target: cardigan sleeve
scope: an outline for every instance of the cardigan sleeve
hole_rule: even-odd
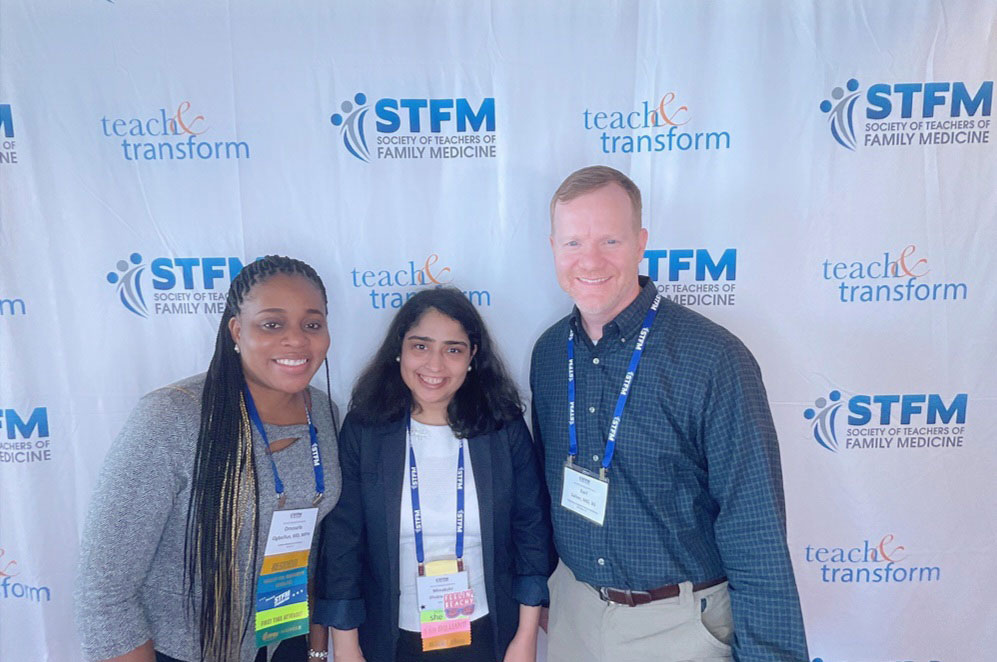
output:
[[[188,480],[179,466],[192,461],[197,429],[198,406],[191,396],[177,389],[165,388],[148,394],[139,401],[106,456],[93,493],[84,527],[80,550],[80,561],[74,596],[77,623],[85,658],[89,660],[110,658],[125,654],[152,638],[152,630],[140,599],[140,592],[160,542],[166,522]]]

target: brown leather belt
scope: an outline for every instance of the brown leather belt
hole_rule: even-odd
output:
[[[605,601],[617,604],[626,605],[631,607],[650,603],[654,601],[676,597],[680,594],[680,585],[673,584],[659,587],[646,591],[602,587],[597,589],[601,598]],[[693,591],[701,591],[718,585],[726,581],[726,576],[717,579],[693,584]]]

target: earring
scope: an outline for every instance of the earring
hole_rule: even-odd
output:
[[[472,371],[472,367],[470,364],[467,369],[467,372],[471,373],[470,372]]]
[[[395,360],[400,363],[400,356],[396,356]]]
[[[236,354],[240,353],[240,350],[238,344],[234,345],[234,350]]]

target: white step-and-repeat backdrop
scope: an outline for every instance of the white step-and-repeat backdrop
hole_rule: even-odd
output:
[[[644,267],[666,295],[729,327],[750,346],[762,366],[780,435],[792,550],[813,658],[826,662],[984,662],[997,650],[995,499],[997,403],[997,186],[992,119],[997,61],[997,3],[984,1],[746,2],[243,2],[156,0],[1,0],[0,5],[0,658],[5,662],[80,661],[70,612],[79,532],[95,473],[126,415],[143,392],[206,368],[228,281],[241,265],[265,253],[289,254],[314,264],[330,289],[332,396],[344,404],[353,379],[406,295],[424,285],[455,283],[479,306],[525,391],[531,343],[571,305],[555,283],[547,237],[549,196],[566,173],[599,162],[628,172],[643,190],[650,238]]]

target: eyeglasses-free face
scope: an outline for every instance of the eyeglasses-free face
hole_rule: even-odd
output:
[[[415,404],[414,415],[419,422],[435,425],[447,425],[447,407],[463,383],[476,350],[460,323],[435,309],[428,309],[406,333],[403,339],[400,357],[401,378],[411,392]]]

